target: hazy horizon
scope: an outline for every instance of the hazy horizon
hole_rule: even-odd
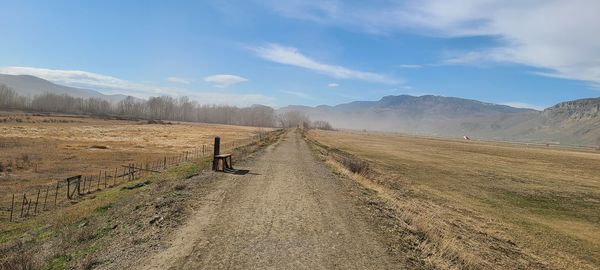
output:
[[[600,24],[598,1],[528,1],[509,3],[502,1],[446,1],[355,3],[340,1],[256,1],[229,3],[216,1],[164,3],[154,2],[141,4],[111,1],[76,3],[61,1],[38,3],[23,1],[7,1],[0,12],[0,31],[4,41],[0,46],[0,73],[34,75],[62,85],[96,90],[106,94],[122,94],[143,97],[160,95],[189,96],[194,99],[242,106],[256,103],[276,107],[291,105],[334,105],[357,100],[377,100],[384,96],[405,94],[417,96],[427,94],[465,98],[518,107],[541,109],[562,101],[599,96],[600,40],[590,25]]]

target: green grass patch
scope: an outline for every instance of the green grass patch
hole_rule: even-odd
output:
[[[48,265],[45,269],[48,270],[60,270],[67,269],[68,265],[72,258],[70,255],[62,255],[60,256],[56,256],[52,258]]]
[[[107,205],[99,207],[98,206],[95,210],[94,208],[94,213],[99,215],[103,215],[104,214],[111,208],[112,208],[112,204],[107,204]]]

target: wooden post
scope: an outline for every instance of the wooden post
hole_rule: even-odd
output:
[[[27,205],[26,216],[30,216],[29,215],[31,205],[31,201],[33,200],[27,200]]]
[[[218,136],[214,138],[213,157],[213,170],[217,170],[218,164],[218,160],[217,162],[216,156],[220,154],[220,136],[219,138]]]
[[[165,155],[164,160],[163,165],[164,163],[163,168],[164,169],[168,168],[167,167],[167,158]]]
[[[115,171],[113,181],[113,186],[117,185],[116,184],[117,172],[118,174],[117,170],[119,169],[115,168]]]
[[[81,181],[82,177],[81,174],[77,180],[77,190],[78,196],[81,196],[82,194],[81,185]],[[84,183],[85,185],[85,182]],[[84,187],[85,189],[85,186]]]
[[[46,195],[44,200],[44,204],[43,208],[44,212],[46,209],[47,200],[49,191],[49,186],[47,186]]]
[[[56,207],[57,204],[57,193],[58,195],[59,185],[60,181],[57,181],[55,196],[55,198],[54,203]]]
[[[97,190],[99,190],[101,177],[102,175],[102,171],[100,170],[98,179],[97,184]]]
[[[38,191],[35,204],[34,210],[34,214],[37,214],[38,203],[39,201],[40,189],[38,189]]]
[[[12,196],[11,209],[9,222],[12,222],[13,218],[14,206],[14,201],[15,197],[13,192]]]
[[[26,202],[27,204],[27,200],[26,195],[27,194],[23,193],[23,197],[21,210],[20,217],[23,217],[24,210],[24,206]]]
[[[87,180],[87,176],[83,176],[83,190],[79,190],[82,192],[79,194],[85,193],[86,184]]]

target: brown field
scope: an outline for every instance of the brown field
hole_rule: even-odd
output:
[[[327,154],[340,150],[345,154],[366,161],[369,166],[368,172],[352,177],[377,191],[381,197],[391,202],[411,230],[422,236],[417,248],[431,265],[441,268],[511,269],[518,268],[600,269],[600,152],[584,151],[468,141],[433,139],[376,134],[341,132],[310,131],[307,137],[325,146]]]
[[[81,174],[94,174],[101,170],[109,170],[133,162],[138,163],[160,159],[167,155],[177,154],[207,145],[212,145],[214,136],[220,136],[223,143],[250,137],[265,130],[261,128],[210,124],[171,122],[160,124],[149,124],[145,121],[106,120],[93,118],[62,115],[32,115],[34,114],[0,112],[0,161],[4,167],[0,175],[0,199],[14,192],[19,192],[32,187],[55,182],[69,176]]]

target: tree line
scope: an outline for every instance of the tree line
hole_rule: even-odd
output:
[[[162,120],[182,121],[239,125],[266,127],[273,127],[278,123],[274,109],[267,106],[258,105],[242,108],[226,105],[202,105],[185,97],[175,98],[167,96],[153,97],[143,100],[129,96],[115,104],[100,98],[79,98],[64,94],[47,93],[31,97],[22,96],[12,89],[4,85],[0,85],[0,109],[10,109],[34,112],[46,112],[101,116],[118,116],[131,119]]]
[[[73,97],[67,94],[59,94],[47,93],[31,97],[21,96],[14,90],[0,83],[0,109],[10,109],[34,112],[48,112],[83,115],[106,116],[118,116],[130,119],[163,120],[226,124],[265,127],[282,127],[287,128],[300,126],[331,130],[332,126],[328,122],[322,121],[311,122],[307,116],[297,111],[288,111],[278,116],[273,108],[261,105],[254,105],[242,108],[226,105],[210,105],[200,104],[185,97],[175,98],[167,96],[151,97],[146,100],[139,99],[129,96],[118,102],[113,103],[101,98],[81,98]]]
[[[154,97],[144,100],[129,96],[118,102],[113,103],[101,98],[83,98],[73,97],[67,94],[59,94],[47,93],[31,97],[20,96],[14,89],[0,83],[0,109],[8,109],[35,112],[46,112],[101,116],[117,116],[130,119],[161,120],[196,122],[263,127],[308,127],[331,130],[331,125],[324,121],[317,121],[311,122],[307,116],[297,111],[288,111],[280,115],[276,114],[273,108],[261,105],[254,105],[242,108],[226,105],[211,105],[201,104],[186,97],[175,98],[167,96]]]

